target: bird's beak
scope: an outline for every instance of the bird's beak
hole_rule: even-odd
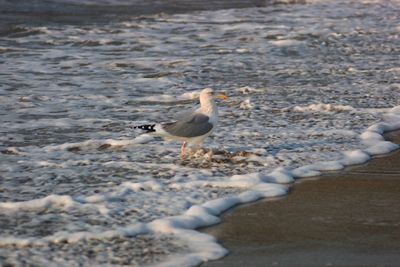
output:
[[[217,95],[216,98],[224,100],[227,100],[228,98],[228,97],[225,93],[221,93]]]

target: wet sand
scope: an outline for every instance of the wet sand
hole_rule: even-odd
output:
[[[222,259],[203,264],[202,267],[239,266],[350,266],[400,266],[400,149],[392,153],[377,157],[365,164],[347,168],[342,172],[327,173],[315,179],[306,179],[298,180],[287,197],[276,200],[267,200],[237,207],[223,215],[223,223],[201,230],[216,237],[222,245],[230,251],[229,255]],[[385,134],[386,139],[400,144],[400,131]]]

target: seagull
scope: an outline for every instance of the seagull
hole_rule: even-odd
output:
[[[214,101],[214,98],[225,100],[229,98],[223,93],[215,95],[213,88],[205,88],[200,93],[199,99],[200,101],[200,107],[194,111],[185,115],[180,119],[174,122],[167,123],[147,124],[132,127],[135,129],[137,128],[145,131],[150,134],[162,137],[167,140],[183,141],[181,148],[181,155],[185,156],[185,149],[188,143],[197,146],[203,143],[204,139],[208,137],[216,127],[218,120],[218,111],[217,106]]]

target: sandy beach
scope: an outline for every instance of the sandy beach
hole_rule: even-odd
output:
[[[393,153],[376,157],[365,164],[346,168],[344,171],[328,173],[314,179],[301,179],[294,184],[289,195],[281,199],[267,200],[235,208],[224,215],[221,224],[202,230],[216,237],[230,252],[226,258],[203,264],[204,267],[230,266],[370,266],[399,266],[400,258],[400,172],[400,150]],[[385,139],[400,144],[400,131],[386,133]]]

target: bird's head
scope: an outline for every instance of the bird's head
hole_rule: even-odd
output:
[[[200,99],[202,98],[207,99],[211,99],[215,98],[225,100],[229,99],[228,98],[226,94],[222,92],[216,95],[213,89],[211,88],[206,88],[202,90],[200,94]]]

